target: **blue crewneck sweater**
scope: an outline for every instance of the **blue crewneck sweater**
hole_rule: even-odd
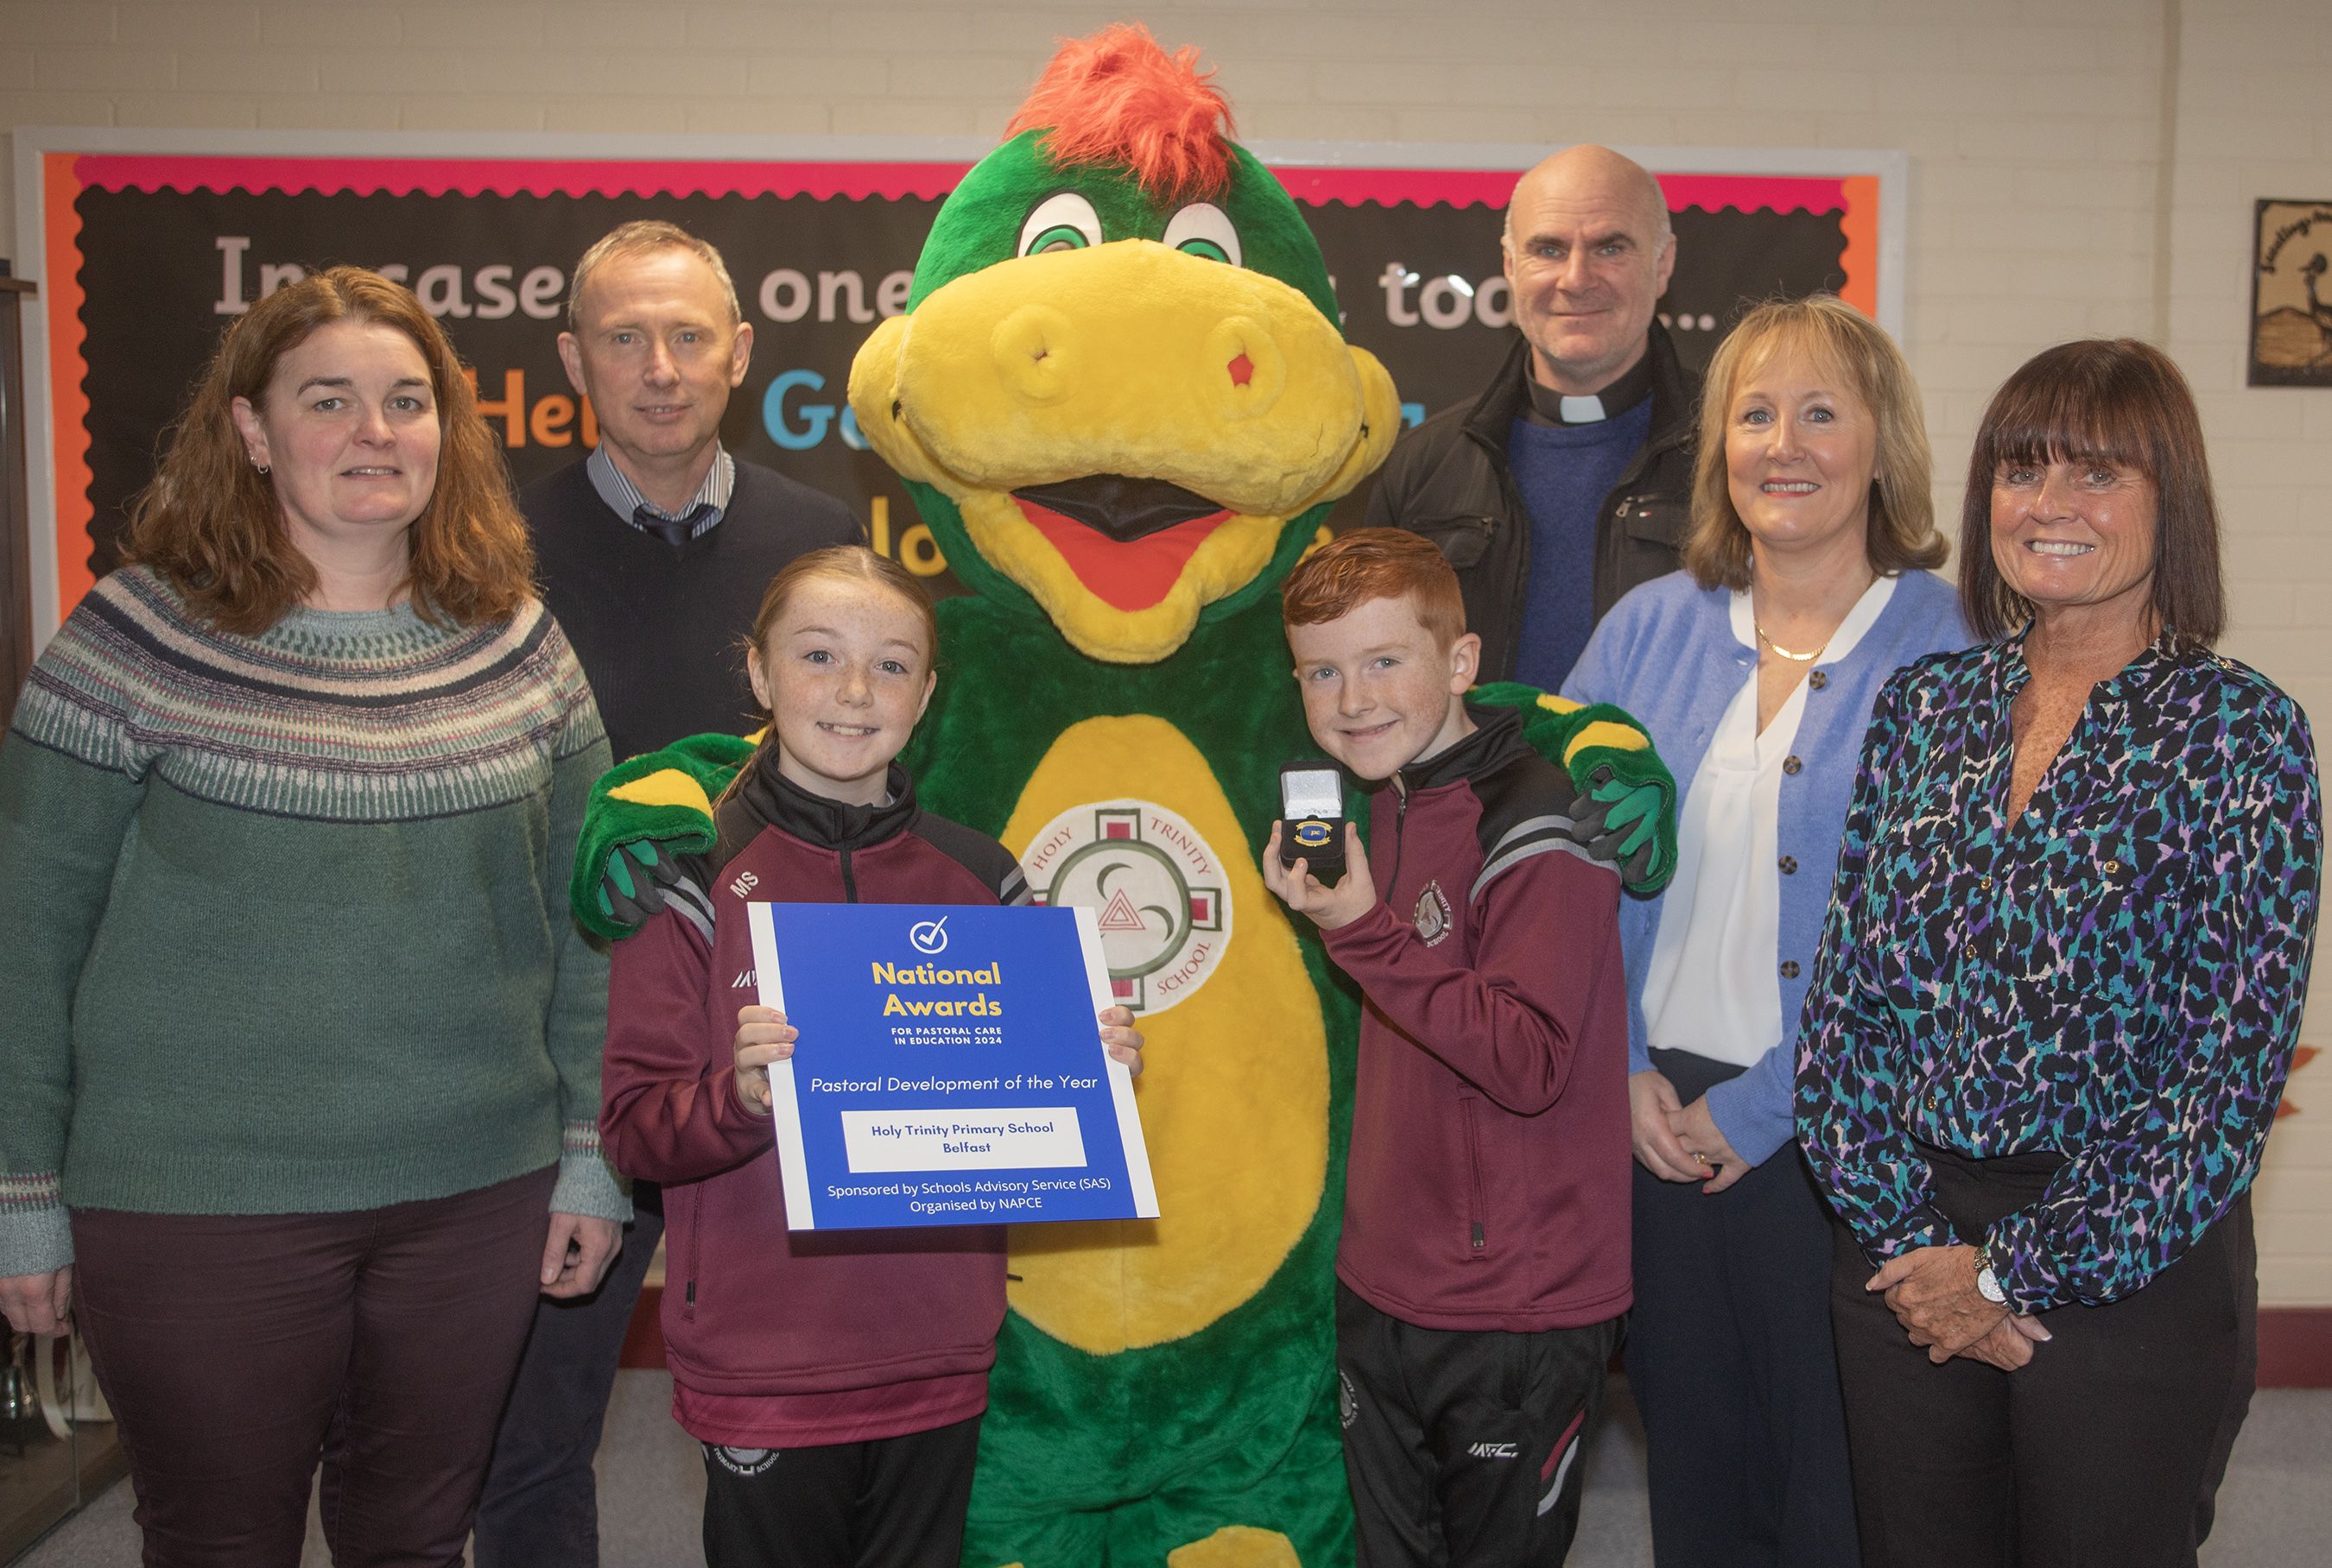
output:
[[[1507,459],[1531,521],[1529,570],[1513,679],[1552,691],[1560,689],[1594,629],[1594,575],[1597,523],[1601,506],[1649,436],[1652,401],[1648,397],[1613,418],[1589,424],[1556,426],[1518,416],[1511,423]]]

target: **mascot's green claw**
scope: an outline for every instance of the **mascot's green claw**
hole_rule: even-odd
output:
[[[601,776],[592,787],[569,883],[570,908],[586,931],[611,942],[632,936],[643,917],[637,901],[643,891],[654,895],[645,869],[671,866],[674,857],[708,851],[714,842],[712,803],[753,753],[754,742],[746,736],[712,734],[684,737],[656,752],[630,758]]]
[[[1540,689],[1515,682],[1496,682],[1476,687],[1467,696],[1476,703],[1522,709],[1524,739],[1544,757],[1569,771],[1581,793],[1599,808],[1580,826],[1607,851],[1616,850],[1623,887],[1631,894],[1649,897],[1662,890],[1676,865],[1676,784],[1656,752],[1647,746],[1627,747],[1577,741],[1591,725],[1614,724],[1642,734],[1641,726],[1623,710],[1607,704],[1544,703]],[[1624,843],[1614,844],[1610,835],[1624,831]]]
[[[1571,759],[1572,775],[1581,782],[1589,807],[1580,824],[1603,853],[1610,855],[1620,870],[1623,887],[1630,894],[1649,898],[1663,889],[1676,867],[1676,785],[1657,754],[1647,748],[1619,748],[1591,745],[1582,748]],[[1591,710],[1605,717],[1620,714],[1620,710],[1605,707]]]
[[[1631,860],[1655,834],[1665,792],[1658,783],[1646,783],[1631,785],[1614,780],[1606,781],[1592,791],[1592,798],[1609,806],[1604,817],[1605,829],[1614,831],[1636,824],[1618,848],[1620,860]]]

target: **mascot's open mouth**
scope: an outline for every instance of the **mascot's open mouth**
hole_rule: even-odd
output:
[[[1119,543],[1129,543],[1199,518],[1222,514],[1226,509],[1217,502],[1165,480],[1132,479],[1122,475],[1099,474],[1048,485],[1024,487],[1012,492],[1029,513],[1041,509],[1080,523]]]
[[[1027,519],[1051,544],[1086,588],[1114,608],[1128,611],[1145,609],[1164,600],[1195,551],[1232,513],[1215,501],[1167,481],[1104,474],[1013,490],[1013,499]]]

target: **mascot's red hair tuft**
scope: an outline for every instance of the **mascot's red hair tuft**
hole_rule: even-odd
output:
[[[1061,47],[1005,130],[1006,139],[1034,128],[1047,130],[1040,147],[1056,167],[1104,164],[1127,168],[1146,197],[1161,206],[1218,194],[1228,181],[1232,161],[1228,140],[1232,127],[1228,104],[1197,67],[1199,51],[1188,46],[1170,55],[1140,24],[1117,24]]]

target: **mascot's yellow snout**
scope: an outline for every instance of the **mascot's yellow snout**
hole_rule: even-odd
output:
[[[1035,597],[1075,647],[1111,662],[1151,662],[1181,645],[1202,607],[1249,583],[1270,559],[1285,520],[1352,489],[1389,451],[1400,415],[1391,379],[1371,354],[1351,347],[1304,294],[1276,279],[1140,239],[998,262],[941,286],[908,315],[885,319],[858,353],[849,400],[873,446],[903,477],[930,483],[955,503],[980,552]]]

